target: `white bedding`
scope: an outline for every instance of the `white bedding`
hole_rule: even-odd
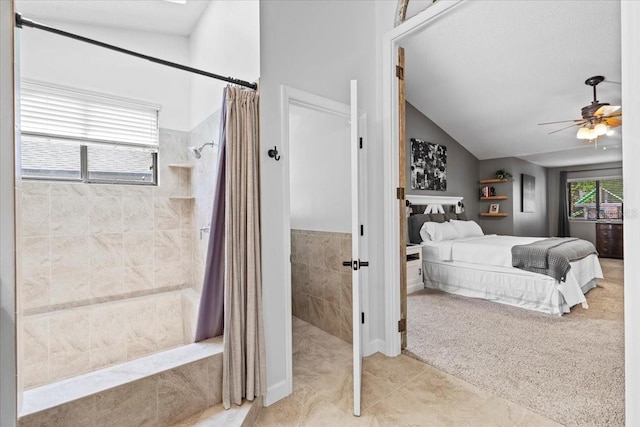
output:
[[[561,314],[569,311],[570,307],[579,304],[587,305],[584,293],[595,286],[597,279],[602,278],[602,271],[596,255],[590,255],[583,259],[571,262],[572,267],[565,282],[560,283],[551,277],[511,267],[511,249],[513,245],[530,243],[543,238],[487,235],[487,236],[438,242],[423,242],[423,275],[425,286],[461,295],[485,299],[553,314]]]

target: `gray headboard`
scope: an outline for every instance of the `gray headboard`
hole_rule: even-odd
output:
[[[408,195],[407,198],[412,204],[414,214],[410,215],[408,219],[408,226],[409,242],[418,244],[422,242],[420,231],[424,222],[430,221],[437,222],[444,222],[452,219],[467,220],[466,216],[464,212],[455,213],[455,208],[462,199],[462,197],[430,196]],[[444,211],[444,213],[432,213],[424,214],[426,206],[440,206],[440,212]]]

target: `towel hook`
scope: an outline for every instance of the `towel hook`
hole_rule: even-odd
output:
[[[274,148],[268,150],[268,155],[270,158],[274,158],[277,162],[278,161],[280,160],[280,156],[278,154],[277,146],[274,146]]]

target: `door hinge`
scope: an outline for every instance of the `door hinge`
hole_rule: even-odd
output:
[[[364,324],[365,322],[365,313],[363,312],[361,312],[361,323]]]
[[[360,236],[364,236],[364,225],[360,225]]]
[[[397,198],[398,200],[402,200],[405,199],[405,189],[401,187],[398,187],[397,190]]]
[[[397,65],[396,68],[396,77],[400,79],[400,80],[404,80],[404,68],[401,66]]]
[[[406,319],[400,319],[398,322],[398,332],[406,332]]]
[[[361,136],[359,139],[359,148],[362,149],[363,147],[363,139]]]

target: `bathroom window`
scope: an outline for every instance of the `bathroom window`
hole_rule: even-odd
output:
[[[21,168],[23,178],[79,181],[91,183],[114,183],[152,185],[157,183],[157,158],[159,134],[158,123],[159,107],[104,95],[31,81],[22,81],[20,102]]]

